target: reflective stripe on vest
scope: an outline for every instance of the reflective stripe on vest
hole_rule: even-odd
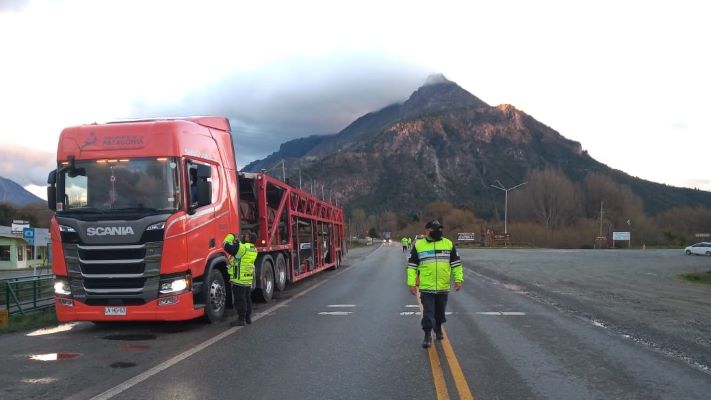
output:
[[[425,239],[418,240],[415,244],[415,250],[418,254],[419,262],[417,269],[420,281],[419,289],[422,291],[449,291],[451,284],[451,270],[450,259],[452,250],[454,247],[452,242],[445,238],[440,239],[442,240],[429,242]]]

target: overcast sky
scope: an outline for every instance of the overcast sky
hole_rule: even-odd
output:
[[[276,2],[264,1],[0,0],[0,158],[0,174],[24,185],[44,185],[47,171],[52,168],[59,133],[64,126],[122,118],[214,114],[228,116],[235,126],[239,165],[264,157],[289,138],[337,132],[360,115],[405,99],[432,73],[441,73],[491,105],[510,103],[579,143],[595,158],[613,167],[649,180],[711,190],[707,143],[711,137],[710,101],[711,71],[709,8],[702,1],[590,2],[556,1],[355,1],[351,2],[323,1]]]

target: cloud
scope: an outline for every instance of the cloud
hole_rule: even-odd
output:
[[[0,13],[13,12],[19,12],[25,9],[29,4],[31,0],[0,0]]]
[[[698,189],[700,190],[711,191],[711,179],[678,179],[671,183],[676,186],[678,186]]]
[[[147,100],[136,101],[133,117],[146,117],[207,114],[228,116],[232,123],[239,160],[242,165],[276,151],[281,143],[291,139],[317,134],[329,134],[336,133],[360,116],[394,103],[403,101],[422,84],[431,71],[424,67],[380,52],[356,52],[350,52],[283,58],[254,70],[235,72],[170,104],[154,104]]]
[[[0,146],[0,176],[10,179],[23,186],[32,184],[40,186],[46,186],[47,174],[56,167],[56,156],[52,153],[46,152],[6,143]]]

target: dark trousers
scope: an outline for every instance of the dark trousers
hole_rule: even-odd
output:
[[[248,317],[251,318],[252,310],[251,290],[251,286],[244,286],[236,284],[232,284],[232,292],[235,309],[236,308],[238,317],[241,321]]]
[[[428,333],[433,329],[437,332],[441,332],[441,325],[446,322],[445,314],[448,297],[448,292],[435,293],[420,292],[420,299],[423,306],[423,312],[421,324],[423,330]]]
[[[407,246],[402,246],[403,252],[407,252]]]

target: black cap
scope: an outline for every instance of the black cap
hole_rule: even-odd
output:
[[[427,223],[425,227],[427,229],[434,229],[443,228],[443,227],[438,220],[432,220]]]

